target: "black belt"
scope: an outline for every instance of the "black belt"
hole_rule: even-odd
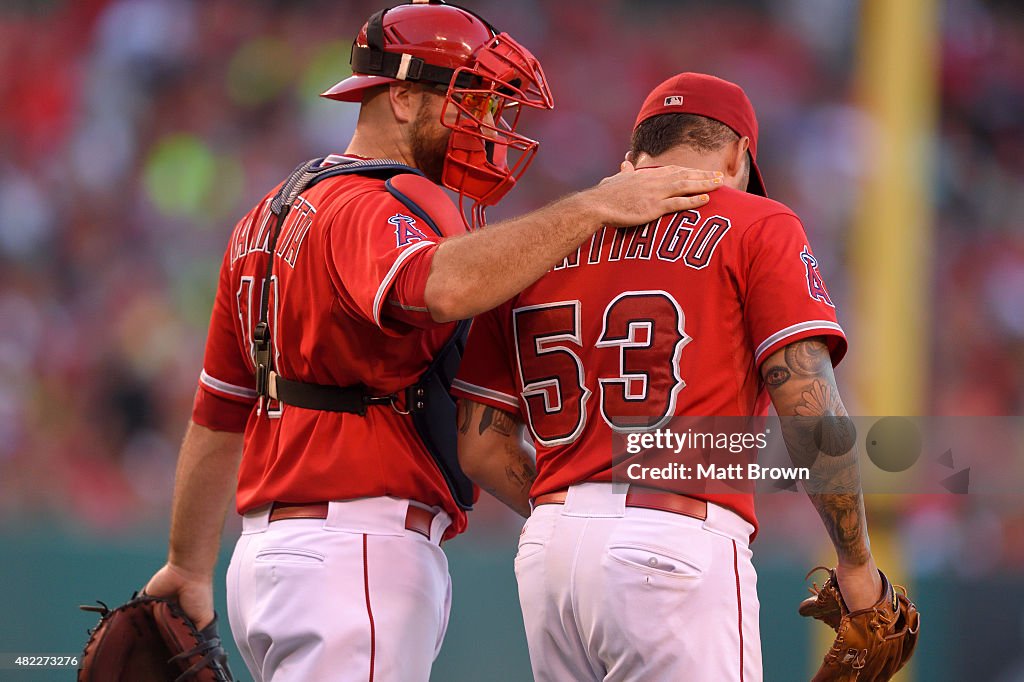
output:
[[[361,385],[346,386],[324,385],[287,380],[271,370],[269,378],[268,392],[270,397],[289,405],[309,409],[335,412],[354,413],[364,417],[368,406],[381,404],[392,405],[398,397],[396,393],[380,396],[370,394],[368,387]]]

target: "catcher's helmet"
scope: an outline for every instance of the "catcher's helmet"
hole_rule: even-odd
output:
[[[553,108],[553,99],[537,58],[506,34],[497,32],[488,22],[469,10],[434,0],[415,0],[411,3],[379,11],[369,18],[353,42],[351,60],[353,74],[323,93],[324,97],[344,101],[361,101],[364,89],[401,80],[426,84],[445,90],[446,100],[441,115],[442,124],[451,129],[443,175],[443,185],[478,203],[478,218],[482,219],[482,207],[496,204],[512,187],[531,162],[539,143],[516,132],[523,105],[543,110]],[[517,159],[509,165],[508,150],[518,151]],[[455,112],[454,121],[446,120],[450,107]]]

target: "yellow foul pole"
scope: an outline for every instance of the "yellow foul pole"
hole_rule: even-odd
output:
[[[865,149],[867,169],[852,235],[851,271],[854,288],[851,348],[853,402],[862,416],[921,415],[928,406],[925,396],[929,355],[928,282],[930,278],[933,216],[928,185],[932,175],[931,145],[936,129],[939,31],[939,0],[863,0],[857,70],[858,102],[871,121],[870,140]],[[891,495],[866,496],[873,552],[879,566],[899,582],[907,582],[907,569],[894,541],[895,509]],[[916,677],[910,667],[897,678],[905,682]],[[825,651],[819,642],[815,652]],[[821,662],[816,653],[814,666]]]
[[[930,272],[933,216],[927,187],[932,174],[931,146],[937,115],[938,42],[939,24],[937,0],[866,0],[863,4],[857,80],[859,102],[872,121],[871,138],[866,148],[867,172],[853,234],[852,271],[855,290],[854,304],[855,336],[850,353],[855,365],[855,395],[864,416],[916,415],[926,408],[924,396],[929,346],[927,286]]]

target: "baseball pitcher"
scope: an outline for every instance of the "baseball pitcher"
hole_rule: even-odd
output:
[[[703,207],[673,212],[634,227],[601,229],[537,282],[505,304],[475,319],[454,391],[460,397],[459,452],[465,472],[527,518],[514,566],[536,680],[756,681],[762,678],[755,571],[749,545],[758,530],[752,494],[714,491],[683,495],[654,480],[620,493],[612,490],[614,435],[635,432],[637,423],[663,425],[673,416],[766,416],[770,400],[780,416],[807,415],[810,428],[846,414],[832,372],[847,350],[847,339],[800,221],[788,207],[767,198],[757,163],[757,122],[750,101],[737,85],[703,74],[683,73],[662,83],[646,98],[635,124],[628,160],[645,170],[675,163],[723,173],[726,186]],[[819,680],[889,679],[873,670],[874,651],[916,630],[916,614],[897,623],[900,608],[888,608],[894,594],[872,559],[856,469],[845,456],[811,458],[807,465],[832,494],[811,494],[839,557],[828,586],[801,609],[840,631]],[[794,458],[807,459],[805,426],[791,421],[786,440]],[[912,645],[885,659],[890,675],[909,655]],[[519,436],[525,427],[536,449],[536,470]],[[852,636],[858,628],[872,636],[862,648]]]

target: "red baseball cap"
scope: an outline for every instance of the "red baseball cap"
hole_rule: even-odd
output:
[[[738,85],[710,75],[687,72],[672,77],[657,86],[647,97],[634,124],[634,131],[645,120],[661,114],[680,113],[700,115],[723,123],[739,135],[750,138],[749,148],[751,171],[747,192],[767,197],[763,180],[756,163],[758,125],[753,106],[744,92]]]

